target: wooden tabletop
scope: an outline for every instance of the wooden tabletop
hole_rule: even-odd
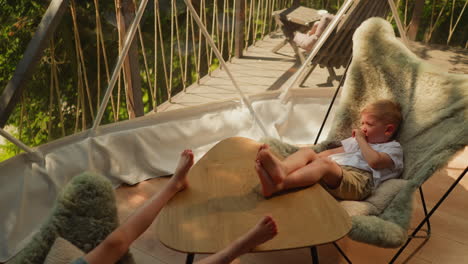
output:
[[[286,9],[283,11],[285,16],[286,16],[287,20],[301,25],[310,26],[311,24],[312,23],[321,19],[321,15],[314,9],[301,6],[297,6],[299,7],[294,7]]]
[[[265,215],[271,215],[278,225],[278,236],[258,247],[254,251],[265,251],[306,247],[335,241],[346,235],[351,227],[351,220],[345,211],[332,196],[327,193],[321,186],[317,184],[308,188],[292,191],[274,196],[267,199],[262,196],[258,177],[254,169],[254,162],[260,143],[246,138],[234,137],[221,141],[208,152],[193,166],[188,175],[189,187],[175,196],[163,210],[158,218],[157,227],[157,234],[162,243],[171,248],[182,252],[199,253],[211,253],[219,251],[251,228]]]

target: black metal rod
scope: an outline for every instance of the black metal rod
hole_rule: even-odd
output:
[[[316,246],[311,246],[313,247],[310,247],[312,259],[312,263],[315,264],[319,264],[318,252]]]
[[[427,207],[425,201],[425,199],[423,193],[422,186],[420,186],[419,190],[422,203],[425,216],[427,216],[428,212],[427,211]],[[429,218],[426,223],[427,225],[427,235],[430,236],[431,232],[431,228]]]
[[[461,180],[464,176],[468,170],[468,167],[466,167],[456,180],[449,188],[444,194],[434,207],[431,210],[428,215],[424,218],[413,232],[406,242],[394,256],[390,262],[388,263],[394,263],[394,262],[399,256],[411,241],[413,236],[418,232],[425,223],[432,215],[438,208],[451,192]]]
[[[186,262],[184,263],[188,264],[192,264],[194,260],[194,255],[196,254],[192,253],[187,253]]]
[[[327,120],[335,101],[340,89],[343,84],[347,74],[347,72],[351,63],[352,59],[352,57],[351,57],[347,65],[344,73],[336,90],[331,102],[330,103],[326,114],[320,128],[317,136],[315,140],[314,144],[317,144],[320,136]]]
[[[341,249],[336,242],[333,242],[333,244],[335,247],[345,259],[348,262],[346,263],[352,264],[352,262],[351,261]]]

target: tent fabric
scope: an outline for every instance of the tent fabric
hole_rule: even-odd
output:
[[[150,115],[132,120],[99,127],[95,134],[85,131],[38,147],[37,152],[45,158],[40,160],[26,152],[0,163],[0,207],[0,261],[6,261],[22,249],[38,231],[40,226],[52,212],[53,205],[58,194],[72,178],[87,170],[105,176],[116,187],[123,183],[134,184],[150,178],[171,174],[174,170],[181,151],[186,148],[193,149],[196,159],[200,158],[214,145],[221,140],[233,136],[241,136],[257,140],[264,136],[247,109],[239,100],[228,100],[220,102]],[[282,95],[279,91],[250,96],[253,107],[267,129],[270,135],[292,144],[305,144],[313,141],[330,101],[333,91],[328,89],[298,89]]]
[[[353,60],[349,69],[338,108],[327,139],[312,148],[317,151],[339,146],[339,141],[350,136],[351,128],[359,126],[359,110],[368,103],[380,99],[390,99],[402,105],[403,122],[396,137],[403,147],[405,168],[402,176],[407,182],[381,214],[352,216],[353,226],[349,235],[352,239],[382,247],[399,247],[406,241],[408,228],[411,220],[413,193],[438,169],[442,168],[457,151],[468,145],[468,76],[444,73],[437,68],[424,62],[415,55],[396,38],[391,24],[381,18],[371,18],[362,24],[353,37]],[[291,145],[273,139],[273,147],[285,155],[293,153],[296,149]]]

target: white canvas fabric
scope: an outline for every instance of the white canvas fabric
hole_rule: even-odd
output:
[[[85,171],[92,171],[106,176],[116,187],[123,183],[134,184],[150,178],[172,174],[181,151],[187,148],[193,149],[197,161],[215,144],[226,137],[240,136],[258,140],[265,136],[247,109],[238,100],[233,100],[155,114],[132,120],[99,127],[94,135],[87,131],[55,141],[37,148],[38,155],[45,158],[40,159],[29,154],[23,153],[0,164],[0,245],[0,261],[4,262],[20,250],[28,241],[49,213],[57,194],[71,178]],[[280,100],[280,92],[272,92],[249,97],[254,109],[271,136],[292,144],[312,144],[325,114],[334,91],[330,89],[299,89],[291,91]],[[326,137],[329,126],[325,126],[322,138]]]

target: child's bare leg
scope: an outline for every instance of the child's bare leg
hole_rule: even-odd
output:
[[[317,153],[310,148],[308,147],[304,147],[299,149],[299,150],[285,158],[283,161],[284,167],[285,165],[287,175],[298,169],[303,167],[318,158],[318,157]]]
[[[226,248],[208,257],[203,259],[196,263],[201,264],[222,264],[229,263],[241,255],[249,252],[259,245],[273,238],[277,233],[277,229],[276,224],[270,216],[266,216],[261,220],[251,229],[246,233],[240,237]]]
[[[161,210],[175,194],[187,186],[186,176],[190,168],[193,164],[193,154],[191,150],[184,150],[181,154],[178,165],[174,174],[167,184],[162,190],[154,195],[141,207],[134,213],[121,225],[115,230],[101,243],[84,257],[87,262],[91,264],[101,264],[114,263],[125,254],[130,246],[151,224]]]
[[[324,32],[328,25],[332,20],[334,16],[330,14],[323,15],[319,23],[318,24],[315,34],[318,36],[321,36],[323,32]]]
[[[283,178],[291,173],[296,170],[303,167],[318,157],[316,153],[312,149],[308,148],[301,148],[296,152],[292,154],[286,158],[282,161],[275,157],[268,148],[264,148],[258,152],[257,158],[273,181],[274,183],[278,184],[282,182]]]
[[[310,30],[309,29],[308,35],[312,35],[315,34],[319,25],[319,23],[317,22],[315,22]]]
[[[340,185],[342,177],[342,172],[341,167],[334,162],[327,158],[319,158],[299,169],[287,175],[283,180],[281,184],[275,184],[267,172],[258,161],[255,167],[261,183],[262,189],[262,193],[265,197],[269,197],[275,193],[285,189],[290,189],[294,188],[310,186],[318,182],[322,179],[330,188],[335,188]]]
[[[328,158],[320,158],[307,165],[293,172],[286,177],[283,181],[283,188],[288,189],[300,187],[304,187],[312,185],[322,180],[331,188],[335,188],[339,186],[341,182],[342,178],[342,170],[340,166],[333,161]]]

